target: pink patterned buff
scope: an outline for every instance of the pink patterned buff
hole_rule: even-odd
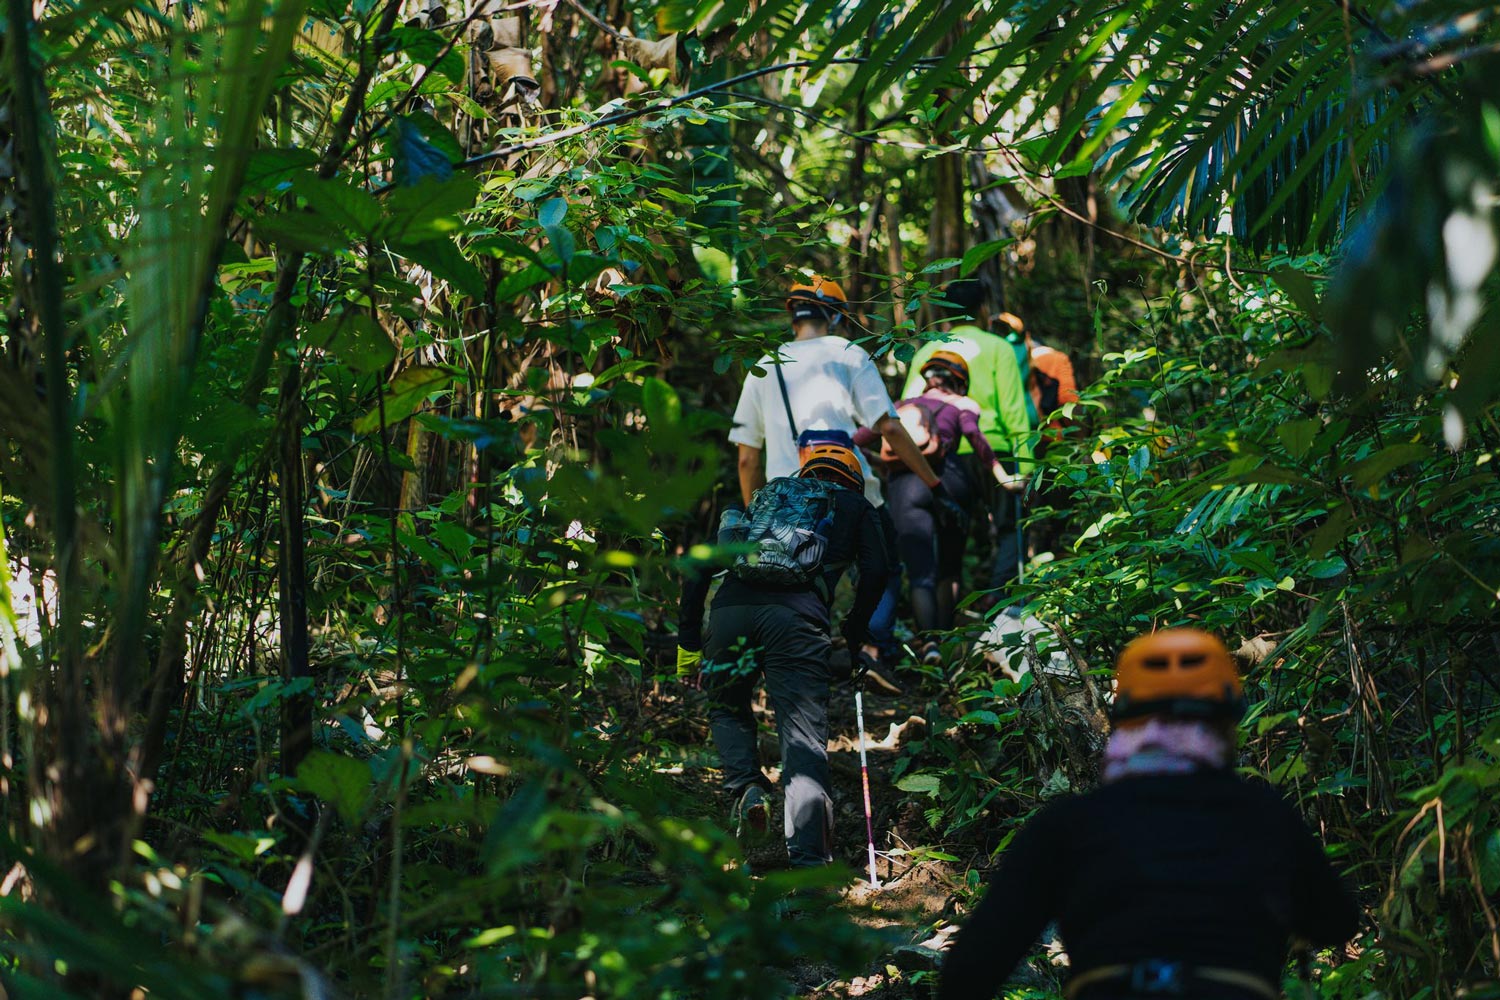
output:
[[[1199,721],[1172,720],[1151,717],[1140,726],[1116,729],[1111,733],[1105,753],[1102,780],[1111,781],[1130,776],[1188,773],[1196,770],[1222,768],[1230,762],[1232,745],[1215,726]]]

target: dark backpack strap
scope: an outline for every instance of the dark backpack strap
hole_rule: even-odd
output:
[[[1060,386],[1060,381],[1037,368],[1033,368],[1032,372],[1039,390],[1040,402],[1038,403],[1039,419],[1043,419],[1049,414],[1059,408]]]
[[[782,361],[778,349],[775,362],[775,368],[781,395],[794,445],[799,443],[799,434],[790,403],[788,390],[782,370]]]

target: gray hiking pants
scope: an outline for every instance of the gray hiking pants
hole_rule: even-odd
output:
[[[751,699],[758,678],[764,674],[780,740],[784,797],[784,833],[791,863],[795,868],[831,863],[833,814],[827,753],[830,637],[825,629],[781,605],[762,605],[713,608],[704,645],[705,683],[710,702],[710,723],[724,774],[724,787],[735,799],[752,783],[770,790],[770,784],[761,769]]]

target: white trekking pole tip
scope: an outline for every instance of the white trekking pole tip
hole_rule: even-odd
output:
[[[869,883],[872,890],[880,887],[876,873],[876,855],[873,836],[873,820],[868,769],[865,731],[862,706],[862,690],[856,687],[855,698],[858,732],[864,813],[866,821],[867,835],[867,855]]]

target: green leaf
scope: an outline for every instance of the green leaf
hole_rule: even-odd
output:
[[[1322,429],[1322,421],[1316,418],[1310,418],[1277,425],[1276,434],[1291,456],[1300,460],[1308,453],[1318,432]]]
[[[905,776],[896,782],[896,787],[904,791],[915,793],[925,793],[935,796],[940,789],[941,785],[939,777],[935,774],[926,773]]]
[[[1322,402],[1327,399],[1332,387],[1335,374],[1335,370],[1331,365],[1315,362],[1307,362],[1302,369],[1302,375],[1304,383],[1310,397],[1316,401]]]
[[[540,207],[538,213],[538,222],[543,229],[551,229],[561,225],[567,215],[568,203],[565,198],[553,198],[543,203]]]
[[[572,263],[576,250],[576,242],[571,232],[564,227],[552,227],[545,230],[549,241],[565,269]]]
[[[1008,238],[999,240],[984,242],[972,247],[964,253],[960,266],[960,277],[966,277],[982,264],[1014,243],[1013,239]]]
[[[411,186],[391,189],[385,196],[387,217],[378,234],[382,238],[397,244],[411,244],[449,237],[463,226],[459,216],[473,207],[478,191],[477,181],[466,174],[456,174],[446,180],[424,177]]]
[[[309,346],[331,352],[356,372],[367,373],[382,370],[396,358],[396,348],[387,332],[368,314],[351,310],[339,316],[321,321],[307,330],[305,337]]]
[[[448,370],[429,366],[414,366],[397,373],[385,390],[385,422],[388,427],[412,415],[429,395],[447,386],[452,380],[453,376]],[[377,406],[353,422],[353,432],[364,435],[377,431],[381,425],[381,409]]]
[[[643,404],[647,417],[649,427],[654,431],[675,428],[679,425],[681,418],[681,402],[675,390],[666,382],[653,376],[645,380],[643,386]]]
[[[326,219],[321,219],[311,213],[295,210],[278,212],[255,219],[252,226],[258,238],[283,250],[317,254],[330,253],[348,246],[348,240],[340,231],[329,226]]]
[[[294,179],[316,167],[318,156],[310,150],[291,148],[266,148],[254,150],[247,162],[242,191],[243,195],[263,194],[290,185]]]
[[[346,824],[354,825],[369,804],[372,796],[372,781],[369,767],[364,763],[349,757],[315,749],[299,767],[294,783],[299,788],[334,806]]]
[[[1326,555],[1348,536],[1353,514],[1351,506],[1345,502],[1330,512],[1325,522],[1314,532],[1308,547],[1309,556],[1318,557]]]
[[[937,273],[961,265],[963,261],[959,258],[953,258],[942,258],[934,261],[925,266],[919,273],[924,274]]]
[[[1311,279],[1305,274],[1288,267],[1283,267],[1272,271],[1271,278],[1292,300],[1297,306],[1313,320],[1321,322],[1321,306]]]
[[[296,189],[311,210],[353,236],[365,238],[376,229],[382,217],[381,206],[370,193],[338,180],[327,180],[314,176],[298,179]]]
[[[532,265],[504,277],[497,283],[494,298],[500,302],[507,302],[520,294],[549,281],[554,277],[552,272],[539,266]]]
[[[1400,466],[1430,457],[1430,450],[1425,446],[1414,443],[1402,443],[1388,446],[1348,468],[1347,473],[1356,488],[1364,489],[1374,485]]]
[[[397,249],[401,255],[427,269],[435,277],[444,281],[471,298],[482,299],[486,290],[484,276],[473,262],[466,258],[452,239],[439,239],[415,243],[402,243]]]
[[[395,182],[401,186],[412,186],[426,178],[432,178],[439,181],[448,180],[453,174],[453,160],[447,152],[436,147],[423,133],[422,128],[408,117],[397,118],[395,123],[394,164]]]
[[[542,204],[538,212],[538,222],[546,234],[549,241],[565,269],[570,265],[576,251],[576,243],[571,233],[563,224],[568,212],[569,204],[565,198],[552,198]]]
[[[1486,895],[1493,895],[1500,887],[1500,827],[1491,831],[1484,837],[1479,854],[1479,866],[1481,888]]]

